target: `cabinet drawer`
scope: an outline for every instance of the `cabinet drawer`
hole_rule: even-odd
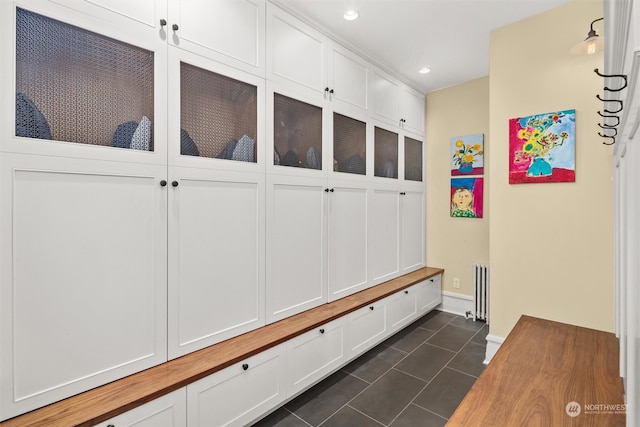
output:
[[[387,307],[384,300],[370,305],[352,313],[348,316],[349,338],[349,346],[350,356],[355,356],[371,348],[378,342],[385,338],[388,334],[387,315]]]
[[[347,358],[345,345],[346,341],[346,319],[343,317],[312,330],[287,342],[287,394],[291,396],[304,389],[334,370],[344,362]]]
[[[284,363],[284,347],[281,345],[265,351],[203,379],[187,386],[187,402],[188,426],[192,427],[227,426],[239,426],[246,425],[266,412],[280,404],[285,398]]]
[[[101,427],[185,427],[187,418],[186,411],[186,388],[182,388],[173,392],[102,423],[97,426]]]
[[[397,293],[390,298],[389,303],[389,312],[390,330],[395,331],[405,326],[417,318],[417,286],[415,285]]]
[[[433,309],[442,302],[441,281],[441,275],[437,275],[422,282],[417,285],[417,295],[418,313],[423,314]]]

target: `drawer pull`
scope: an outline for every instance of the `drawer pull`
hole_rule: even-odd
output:
[[[325,333],[325,329],[322,328],[319,330],[320,334],[324,334]]]
[[[167,25],[167,23],[166,19],[160,19],[160,25],[163,27]],[[108,425],[107,427],[109,427]]]
[[[249,366],[247,363],[244,363],[242,366],[243,370],[246,370],[244,371],[248,370]]]
[[[176,24],[173,24],[172,27],[173,31],[177,31],[179,28],[180,27]]]
[[[176,180],[172,181],[172,185],[173,187],[177,187],[179,185],[178,181],[174,181]]]
[[[161,186],[163,187],[167,185],[167,181],[165,180],[161,180],[160,183]]]
[[[374,310],[374,306],[370,306],[370,308],[369,306],[370,310],[374,311],[372,310]]]
[[[404,293],[407,294],[410,292],[407,290],[405,290]]]
[[[435,279],[430,279],[430,283],[431,281],[433,284],[434,280]]]
[[[107,425],[107,427],[116,427],[112,424],[108,424],[110,425]]]

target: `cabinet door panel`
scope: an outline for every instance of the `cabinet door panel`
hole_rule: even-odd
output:
[[[417,285],[417,298],[418,310],[421,314],[430,311],[440,304],[442,300],[441,283],[441,274],[424,281]]]
[[[403,87],[401,94],[401,116],[405,121],[402,128],[421,134],[424,132],[425,110],[425,100],[424,96],[417,93],[407,87]]]
[[[396,294],[390,298],[389,307],[390,330],[393,332],[403,327],[418,317],[417,306],[417,289],[415,285]]]
[[[170,3],[170,13],[168,23],[169,40],[178,47],[237,66],[243,70],[264,74],[264,38],[265,4],[264,0],[201,0],[199,1],[175,1]],[[174,23],[178,26],[178,30],[173,30]]]
[[[354,56],[345,52],[334,49],[332,51],[330,73],[330,86],[334,91],[331,95],[332,101],[339,100],[351,106],[366,110],[368,106],[367,92],[368,72],[368,67]]]
[[[398,126],[400,118],[400,88],[398,84],[375,70],[372,72],[372,104],[373,112],[381,118],[390,123]]]
[[[401,238],[402,244],[402,255],[401,273],[404,274],[422,267],[425,265],[424,254],[424,193],[421,191],[405,191],[401,197],[401,201],[402,221],[401,219],[402,234]]]
[[[170,188],[170,268],[169,275],[170,315],[170,357],[175,357],[248,331],[264,324],[263,282],[263,230],[264,178],[258,174],[238,174],[174,168],[171,179],[180,185]]]
[[[294,18],[273,6],[270,13],[269,38],[268,42],[271,62],[269,67],[270,73],[277,78],[283,78],[318,93],[322,93],[326,85],[326,66],[325,62],[326,40],[318,33]]]
[[[370,217],[371,221],[370,234],[373,276],[374,281],[379,282],[390,279],[399,272],[399,192],[395,190],[378,189],[374,189],[371,205],[371,210]]]
[[[266,300],[267,304],[267,322],[278,320],[311,308],[327,301],[326,290],[326,263],[324,255],[326,235],[325,218],[325,196],[323,180],[305,180],[300,177],[281,181],[273,179],[268,184],[267,217],[267,253],[268,259]]]
[[[284,351],[284,346],[277,346],[187,386],[188,416],[188,427],[203,427],[244,426],[279,404],[286,398]]]
[[[366,288],[367,284],[367,213],[368,193],[366,188],[351,187],[344,185],[332,185],[329,203],[329,253],[328,278],[329,300],[332,301]]]
[[[287,342],[287,395],[292,396],[311,385],[340,366],[346,359],[346,353],[345,318],[341,318],[297,337]]]
[[[349,325],[349,335],[351,356],[355,356],[371,348],[388,335],[388,329],[387,308],[386,301],[379,301],[350,314],[348,319]]]
[[[2,307],[2,324],[13,324],[10,330],[2,330],[2,372],[3,384],[3,416],[11,415],[52,402],[165,361],[166,354],[166,190],[158,182],[167,175],[164,167],[5,154],[2,164],[2,196],[3,203],[2,230],[3,258],[10,261],[2,277],[2,300],[12,302]]]
[[[187,419],[186,388],[182,388],[109,420],[99,424],[99,427],[172,427],[187,427]]]

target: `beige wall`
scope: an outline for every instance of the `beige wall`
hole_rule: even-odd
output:
[[[485,77],[464,84],[427,94],[427,130],[426,134],[427,148],[427,169],[429,178],[427,182],[427,265],[446,269],[442,290],[472,296],[472,263],[489,263],[489,193],[488,158],[485,156],[485,187],[484,214],[482,219],[460,218],[451,218],[449,210],[450,170],[450,141],[452,137],[484,133],[485,152],[489,153],[489,78]],[[453,288],[453,277],[460,278],[460,289]]]
[[[569,4],[540,15],[494,31],[491,37],[490,72],[490,121],[491,143],[489,167],[491,179],[490,204],[491,319],[490,334],[505,337],[521,315],[526,314],[601,330],[612,331],[614,327],[612,160],[610,148],[602,144],[603,139],[597,136],[599,118],[596,113],[603,106],[594,96],[602,91],[603,81],[594,74],[593,69],[602,66],[602,54],[591,57],[575,57],[568,54],[569,47],[586,36],[591,21],[603,15],[601,0],[574,0]],[[509,185],[508,180],[508,119],[564,109],[576,109],[576,183],[564,183]],[[439,204],[430,194],[430,205]]]

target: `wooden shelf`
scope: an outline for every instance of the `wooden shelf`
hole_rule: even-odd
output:
[[[617,339],[614,334],[527,316],[522,316],[487,367],[472,387],[448,422],[447,426],[522,426],[526,425],[547,426],[625,426],[625,414],[619,409],[624,407],[623,385],[619,373],[619,356]],[[568,415],[566,408],[571,401],[581,405],[581,413],[573,418]],[[612,410],[596,410],[590,405],[611,405]]]
[[[91,426],[109,419],[164,395],[306,332],[424,280],[442,273],[443,269],[427,267],[421,269],[349,296],[290,317],[220,343],[170,361],[97,388],[0,423],[0,427],[30,427],[43,426],[52,427]]]

